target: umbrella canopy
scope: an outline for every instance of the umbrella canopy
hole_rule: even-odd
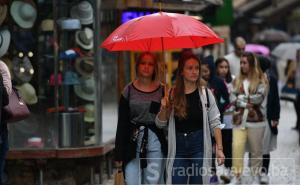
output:
[[[207,26],[193,17],[182,14],[172,13],[160,12],[133,19],[121,25],[103,42],[101,46],[111,51],[156,51],[183,48],[196,48],[201,46],[223,42],[223,39],[219,37]]]
[[[272,56],[273,55],[282,60],[285,61],[288,59],[296,60],[296,56],[297,50],[300,50],[300,43],[282,43],[277,46],[277,47],[276,46],[272,52]]]
[[[245,50],[249,52],[252,52],[258,54],[265,55],[263,56],[267,56],[271,53],[270,52],[269,48],[263,45],[257,44],[246,44]]]
[[[272,29],[266,29],[254,35],[253,40],[255,42],[287,42],[290,38],[290,36],[285,32],[280,30]]]

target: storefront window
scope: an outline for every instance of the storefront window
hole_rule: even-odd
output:
[[[115,53],[101,52],[95,43],[95,39],[103,40],[115,27],[117,17],[115,11],[104,10],[101,18],[95,18],[96,7],[93,1],[58,1],[53,11],[53,0],[24,2],[14,1],[9,5],[5,21],[1,24],[1,29],[8,30],[11,37],[8,52],[1,58],[8,66],[12,75],[14,86],[18,88],[19,92],[31,111],[30,117],[17,123],[9,124],[9,141],[11,149],[32,149],[76,147],[95,146],[97,142],[97,137],[101,137],[100,141],[105,142],[114,138],[117,124],[117,107],[118,103],[117,82],[118,73]],[[24,19],[19,10],[23,6],[31,17],[30,21]],[[101,110],[102,119],[96,119],[97,110]],[[100,28],[96,28],[95,20],[101,21]],[[102,56],[96,57],[95,52],[100,52]],[[96,90],[101,86],[101,94]]]

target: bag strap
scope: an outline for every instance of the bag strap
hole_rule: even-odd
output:
[[[208,89],[205,87],[202,88],[202,94],[206,97],[204,99],[207,101],[205,102],[204,103],[207,110],[208,111],[210,107],[210,102],[209,98]],[[200,103],[199,101],[199,105],[200,107]]]

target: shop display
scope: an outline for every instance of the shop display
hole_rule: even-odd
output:
[[[87,27],[86,27],[82,30],[80,30],[76,32],[75,36],[76,42],[79,46],[83,48],[83,49],[90,50],[94,47],[93,42],[93,30]]]
[[[91,3],[87,1],[81,1],[80,3],[76,5],[71,8],[71,12],[70,13],[72,18],[76,18],[79,19],[82,25],[87,25],[93,23],[94,18],[93,15],[93,9]]]

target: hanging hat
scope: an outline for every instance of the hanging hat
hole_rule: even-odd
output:
[[[21,58],[17,57],[14,57],[12,61],[13,65],[13,73],[15,78],[14,79],[20,83],[25,83],[30,81],[31,80],[34,73],[34,70],[32,66],[31,62],[28,57],[24,56],[26,57]]]
[[[81,58],[77,58],[75,62],[75,68],[77,72],[83,76],[87,77],[91,77],[93,75],[94,67],[94,58],[92,57],[79,57]]]
[[[19,31],[17,32],[13,32],[12,35],[12,40],[14,44],[16,50],[18,50],[20,52],[25,52],[25,55],[27,55],[27,52],[32,51],[34,50],[35,46],[35,40],[31,31]]]
[[[71,17],[74,18],[78,18],[80,20],[81,24],[85,25],[93,23],[93,9],[91,4],[87,1],[81,1],[80,3],[76,5],[71,8]]]
[[[66,85],[76,85],[80,84],[79,79],[77,73],[76,73],[72,71],[67,71],[64,73],[64,77],[63,84]]]
[[[78,57],[78,55],[76,51],[72,49],[68,49],[68,50],[63,51],[59,53],[59,59],[62,60],[72,60]]]
[[[18,86],[15,87],[17,88],[20,95],[26,104],[30,105],[35,104],[39,101],[38,100],[35,89],[34,88],[30,83],[23,83],[22,85]]]
[[[9,47],[10,43],[11,36],[9,31],[6,28],[5,30],[1,30],[0,33],[0,57],[1,57],[6,54],[7,51]]]
[[[54,29],[54,21],[51,19],[46,19],[42,21],[40,27],[41,27],[41,31],[48,32],[52,32]]]
[[[85,122],[94,122],[95,120],[95,115],[94,117],[95,110],[95,106],[92,104],[87,104],[83,107],[85,108],[84,119]]]
[[[7,5],[6,4],[2,5],[0,3],[0,26],[2,24],[6,17],[7,13]]]
[[[75,85],[74,88],[75,94],[81,98],[88,101],[94,101],[96,96],[95,87],[95,83],[94,78],[83,78],[83,76],[80,80],[80,85]]]
[[[33,5],[33,1],[32,3],[28,3],[24,1],[13,1],[11,5],[10,11],[11,15],[16,23],[22,28],[31,28],[33,25],[37,17],[37,13],[36,9]]]
[[[57,24],[58,24],[61,30],[66,30],[70,31],[77,30],[81,29],[81,24],[79,19],[63,18],[59,18],[61,19],[57,20]]]
[[[75,37],[76,43],[84,49],[88,50],[92,49],[94,45],[93,44],[93,30],[87,27],[86,27],[82,30],[76,31]]]

